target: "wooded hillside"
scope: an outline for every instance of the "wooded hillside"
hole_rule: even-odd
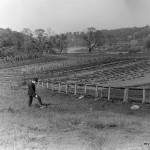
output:
[[[65,50],[69,47],[84,46],[86,46],[90,49],[89,44],[84,40],[92,37],[88,37],[89,32],[69,32],[61,34],[56,34],[50,29],[46,31],[43,29],[36,29],[35,31],[31,31],[31,30],[26,28],[21,32],[12,31],[12,30],[8,28],[6,29],[0,28],[0,57],[3,62],[22,61],[28,59],[30,59],[40,57],[45,53],[53,54],[60,53],[64,50]],[[141,42],[142,46],[147,46],[149,42],[147,40],[150,35],[150,27],[148,26],[144,26],[146,27],[141,27],[123,28],[111,30],[97,30],[94,28],[87,28],[90,29],[95,29],[92,31],[88,30],[91,32],[101,32],[103,37],[100,42],[99,46],[106,45],[106,44],[110,46],[110,47],[115,44],[121,42],[131,42],[131,40],[137,40]],[[97,35],[96,33],[95,36]]]

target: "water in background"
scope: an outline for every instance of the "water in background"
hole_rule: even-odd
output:
[[[86,47],[68,47],[67,52],[68,53],[80,53],[87,52],[87,51]]]

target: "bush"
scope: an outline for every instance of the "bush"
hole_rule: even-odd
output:
[[[132,48],[127,52],[130,54],[135,54],[141,51],[140,50],[139,48]]]

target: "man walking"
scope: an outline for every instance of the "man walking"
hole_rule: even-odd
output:
[[[40,96],[36,94],[36,85],[38,82],[38,78],[37,77],[33,78],[33,79],[28,85],[28,93],[29,97],[28,106],[31,107],[32,105],[33,98],[34,98],[38,99],[40,106],[40,108],[43,108],[43,104]]]

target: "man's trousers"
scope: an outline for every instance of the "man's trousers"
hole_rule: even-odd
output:
[[[32,105],[33,98],[39,99],[38,100],[40,105],[43,105],[41,98],[38,94],[37,97],[33,96],[29,96],[28,106],[31,107]]]

